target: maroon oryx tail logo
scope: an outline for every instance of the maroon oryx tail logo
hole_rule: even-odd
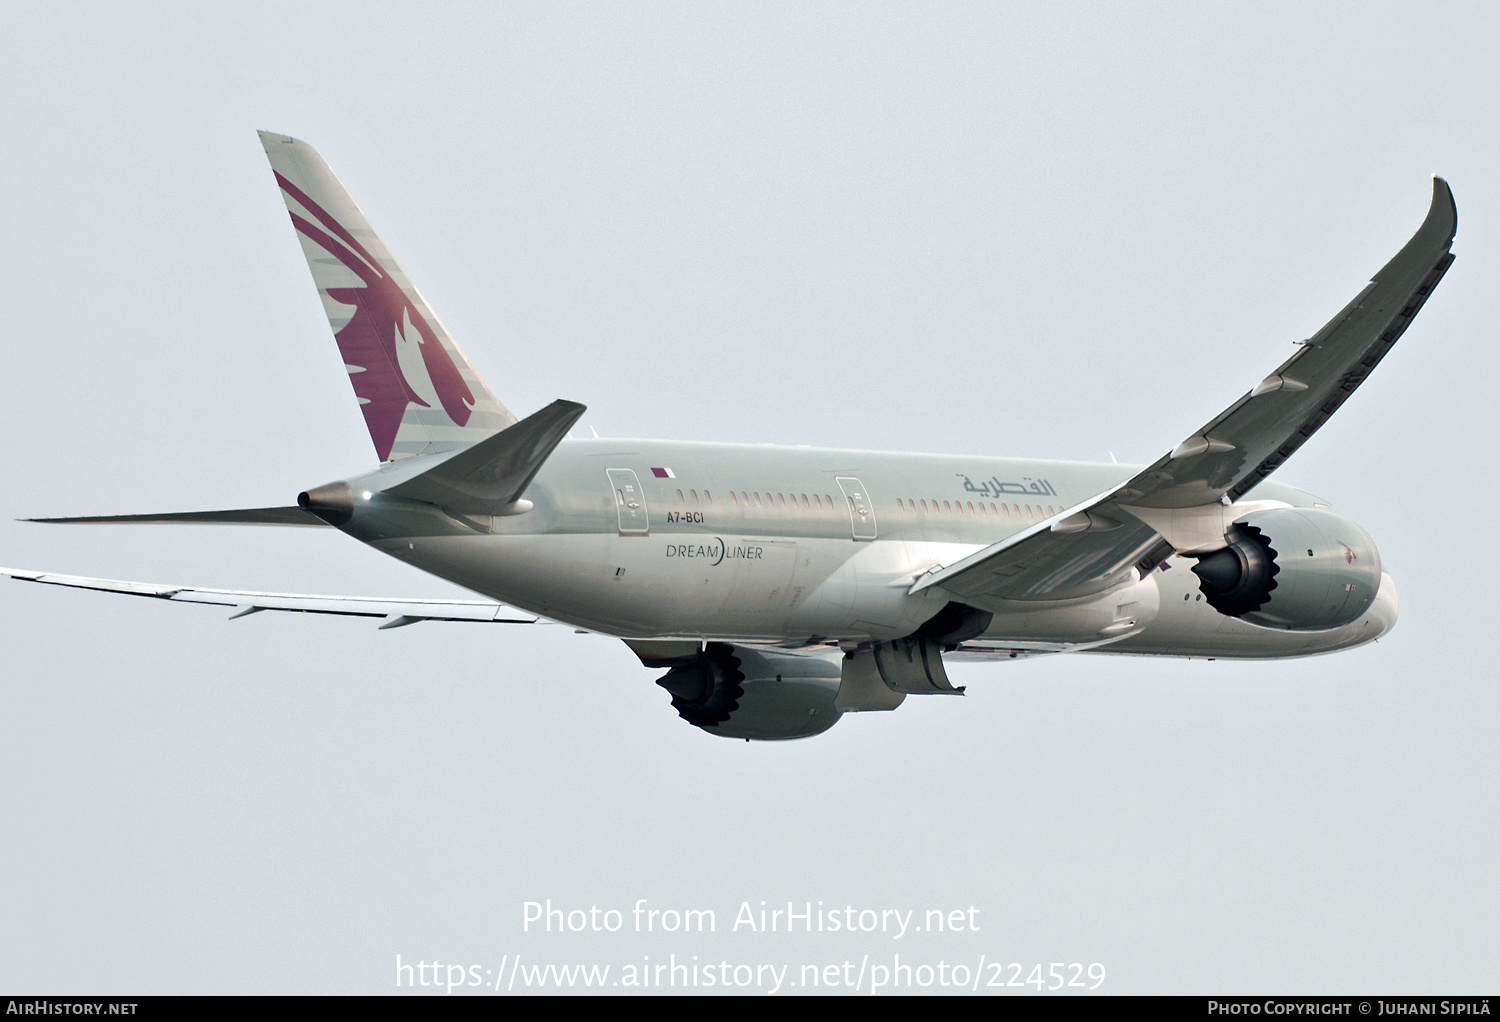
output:
[[[431,407],[412,387],[401,370],[396,339],[414,328],[418,334],[422,360],[445,413],[459,427],[468,422],[476,400],[444,346],[428,322],[386,270],[336,219],[280,173],[275,173],[280,187],[320,221],[326,231],[292,212],[290,216],[297,231],[321,247],[359,277],[366,286],[326,288],[328,295],[338,302],[355,307],[354,315],[334,336],[346,364],[365,370],[351,373],[352,384],[380,459],[386,461],[409,403]]]

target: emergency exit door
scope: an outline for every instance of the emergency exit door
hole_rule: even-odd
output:
[[[836,477],[836,481],[844,496],[849,508],[853,540],[873,540],[877,538],[876,520],[872,501],[860,480],[852,477]]]
[[[620,535],[644,535],[649,533],[649,515],[643,492],[635,472],[628,469],[606,469],[607,474],[612,490],[618,516],[619,530]]]

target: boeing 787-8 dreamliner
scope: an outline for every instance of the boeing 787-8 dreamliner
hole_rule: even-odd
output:
[[[58,519],[49,522],[193,522],[328,527],[486,598],[455,601],[271,594],[116,581],[5,569],[15,579],[236,608],[235,617],[268,609],[374,617],[384,629],[425,621],[532,623],[545,619],[622,639],[657,677],[681,717],[711,734],[746,739],[788,739],[820,734],[847,712],[896,709],[908,695],[956,694],[943,662],[1082,652],[1216,658],[1277,658],[1331,652],[1371,642],[1395,625],[1397,597],[1371,537],[1315,496],[1269,478],[1347,399],[1399,339],[1450,265],[1457,214],[1448,184],[1436,178],[1429,213],[1413,238],[1343,310],[1241,398],[1150,466],[568,436],[585,405],[562,399],[520,420],[488,389],[320,155],[299,139],[264,132],[260,135],[381,464],[364,475],[310,488],[291,507]]]

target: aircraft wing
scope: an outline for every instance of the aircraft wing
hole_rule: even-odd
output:
[[[1134,567],[1144,575],[1174,551],[1144,519],[1159,520],[1161,512],[1237,500],[1267,477],[1314,434],[1358,387],[1402,335],[1455,258],[1450,251],[1458,218],[1451,190],[1443,179],[1434,177],[1431,207],[1419,230],[1346,307],[1259,384],[1167,454],[1129,480],[1016,535],[916,580],[912,593],[937,585],[980,607],[990,600],[1053,600],[1089,595],[1115,586]]]
[[[541,620],[492,601],[393,599],[250,592],[101,579],[4,568],[0,568],[0,576],[24,581],[147,597],[177,602],[215,605],[236,608],[233,619],[261,611],[283,611],[341,615],[383,619],[380,629],[391,628],[426,621],[457,621],[517,624],[533,624]]]

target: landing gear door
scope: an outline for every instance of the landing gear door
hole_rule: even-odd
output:
[[[872,501],[859,479],[851,477],[836,477],[836,481],[844,496],[849,507],[853,540],[873,540],[877,538],[876,521]]]
[[[649,523],[648,510],[640,484],[635,472],[629,469],[606,469],[618,516],[619,534],[624,535],[645,535],[649,533]]]

